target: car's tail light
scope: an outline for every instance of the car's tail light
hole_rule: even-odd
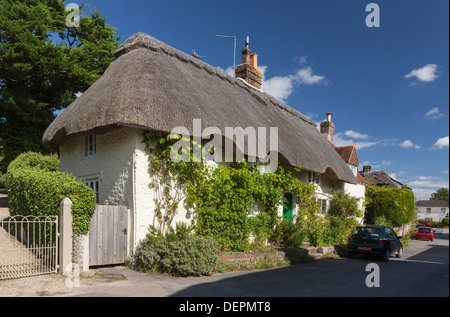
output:
[[[350,242],[352,241],[352,237],[350,235],[348,238],[349,243]]]
[[[378,242],[384,244],[386,244],[388,240],[386,238],[382,238],[381,240],[380,238]]]

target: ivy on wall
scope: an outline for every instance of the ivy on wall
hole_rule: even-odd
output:
[[[149,159],[149,170],[152,180],[150,187],[154,189],[155,215],[159,228],[164,233],[169,228],[183,200],[196,221],[195,226],[196,234],[214,239],[223,250],[244,251],[249,248],[249,240],[250,234],[259,237],[270,238],[275,226],[280,220],[277,214],[278,207],[284,203],[283,198],[284,192],[288,191],[300,198],[308,196],[314,192],[314,185],[304,185],[288,171],[279,166],[276,172],[262,174],[257,166],[248,167],[245,161],[233,163],[229,166],[218,165],[214,167],[206,164],[202,161],[196,162],[193,156],[194,148],[203,152],[207,151],[211,154],[215,149],[206,149],[201,145],[189,139],[185,140],[191,146],[179,149],[177,153],[172,152],[172,146],[178,138],[171,135],[161,136],[144,133],[144,141]],[[258,208],[258,214],[249,218],[248,214]],[[190,158],[188,162],[178,159],[184,156]],[[295,171],[300,172],[299,166]]]

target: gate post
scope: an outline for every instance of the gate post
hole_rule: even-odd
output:
[[[65,197],[62,201],[60,205],[60,225],[59,248],[59,272],[63,274],[68,274],[72,273],[72,266],[67,266],[72,263],[72,216],[71,212],[72,202],[69,198]]]

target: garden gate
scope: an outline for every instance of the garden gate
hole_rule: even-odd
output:
[[[58,216],[21,216],[18,215],[3,219],[0,219],[0,279],[8,279],[39,275],[45,274],[56,273],[58,268]]]
[[[91,219],[89,234],[89,265],[94,266],[124,263],[127,252],[127,233],[128,211],[126,206],[116,206],[98,205]]]

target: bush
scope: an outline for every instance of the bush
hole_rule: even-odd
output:
[[[11,216],[18,215],[33,215],[37,216],[48,215],[59,215],[61,201],[67,196],[72,202],[73,230],[74,234],[85,234],[89,232],[90,220],[95,208],[95,194],[89,187],[82,183],[77,181],[74,176],[54,170],[55,168],[59,169],[59,163],[55,158],[56,156],[46,156],[36,153],[25,153],[18,156],[9,166],[6,181],[8,191],[10,212]]]
[[[349,217],[355,216],[360,217],[362,212],[358,208],[358,203],[359,199],[351,196],[347,193],[341,190],[333,190],[332,197],[330,201],[330,205],[328,213],[334,216]]]
[[[276,226],[275,231],[272,238],[272,242],[277,245],[283,247],[292,247],[299,248],[305,240],[306,236],[306,231],[302,223],[298,217],[295,223],[286,219],[287,218],[283,218],[281,222]]]
[[[195,236],[190,233],[187,226],[177,224],[176,230],[170,229],[171,232],[164,237],[152,227],[144,240],[139,245],[133,257],[132,262],[134,269],[141,271],[148,272],[170,273],[176,276],[207,275],[214,273],[218,257],[218,248],[217,243],[210,239],[199,236]]]
[[[56,154],[50,155],[44,155],[40,153],[30,152],[25,153],[21,154],[9,164],[8,169],[7,168],[8,173],[13,173],[13,171],[17,171],[27,169],[34,169],[42,171],[50,171],[59,172],[59,166],[60,162]]]
[[[373,211],[373,219],[383,219],[394,227],[399,227],[404,224],[411,222],[414,218],[415,205],[414,200],[414,195],[412,191],[408,189],[404,189],[388,187],[380,187],[371,185],[366,188],[366,200],[367,208]]]

